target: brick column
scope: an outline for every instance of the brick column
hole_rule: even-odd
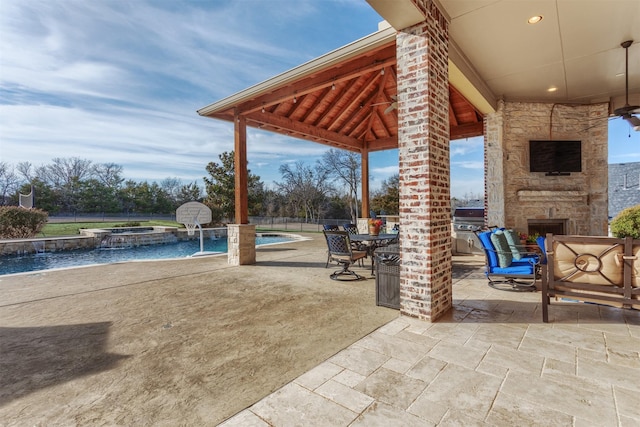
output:
[[[400,285],[401,313],[408,316],[433,321],[452,308],[450,173],[448,103],[448,23],[432,0],[413,0],[426,16],[425,22],[397,32],[397,47],[398,97],[400,189],[400,238],[401,250]]]
[[[247,265],[256,263],[255,235],[256,231],[256,226],[251,224],[228,224],[228,265]]]

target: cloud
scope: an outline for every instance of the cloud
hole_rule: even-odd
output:
[[[451,162],[451,168],[471,169],[472,170],[484,170],[484,162],[482,161],[454,161],[456,162]]]

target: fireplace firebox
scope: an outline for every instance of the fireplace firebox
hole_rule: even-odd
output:
[[[529,219],[528,222],[528,234],[533,235],[537,234],[543,236],[549,233],[556,235],[562,235],[566,234],[566,229],[567,219]]]

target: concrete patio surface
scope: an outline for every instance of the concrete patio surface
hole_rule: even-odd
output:
[[[433,324],[401,316],[394,310],[375,306],[375,280],[366,268],[356,269],[369,279],[349,284],[331,281],[325,268],[326,246],[320,234],[308,234],[313,240],[259,249],[256,266],[225,266],[226,258],[134,263],[0,277],[0,331],[1,378],[0,425],[212,425],[237,426],[448,426],[453,425],[640,426],[640,312],[589,304],[552,301],[549,324],[542,323],[540,293],[505,292],[489,288],[482,274],[483,258],[474,256],[454,257],[453,291],[454,309]],[[283,360],[278,380],[258,387],[260,372],[225,380],[240,384],[239,391],[210,395],[218,373],[229,366],[215,362],[216,346],[209,346],[211,328],[225,329],[205,321],[215,310],[204,311],[217,295],[208,291],[219,283],[238,288],[230,297],[236,298],[255,284],[267,284],[261,298],[277,295],[268,305],[281,306],[282,317],[300,319],[283,329],[292,334],[312,334],[306,328],[296,329],[294,324],[312,322],[328,313],[317,328],[329,327],[327,332]],[[23,337],[14,331],[34,325],[42,328],[78,324],[68,345],[99,347],[99,358],[85,360],[81,370],[54,382],[39,371],[16,389],[6,355],[34,347],[54,358],[69,356],[64,343],[55,348],[19,346]],[[232,342],[241,340],[247,328],[278,329],[285,321],[271,323],[256,310],[259,323],[233,331]],[[294,301],[288,304],[279,297],[293,293],[309,293],[323,304]],[[165,365],[162,377],[156,379],[144,364]],[[277,351],[263,336],[259,344],[266,354]],[[342,299],[355,313],[341,305],[343,316],[330,309]],[[173,333],[172,341],[159,353],[164,334]],[[77,337],[96,337],[94,344],[79,342]],[[298,317],[318,306],[323,308],[306,317]],[[125,400],[115,395],[133,389]],[[355,323],[354,331],[340,331]],[[177,376],[176,369],[191,371]],[[203,284],[185,286],[199,279]],[[246,396],[239,404],[236,396]]]

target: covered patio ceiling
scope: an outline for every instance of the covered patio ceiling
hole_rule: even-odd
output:
[[[396,57],[396,31],[392,28],[387,28],[224,99],[198,110],[199,115],[233,122],[235,115],[242,115],[249,126],[360,153],[398,148],[398,120],[395,99],[397,92]],[[483,115],[450,83],[449,89],[450,140],[483,135]]]

